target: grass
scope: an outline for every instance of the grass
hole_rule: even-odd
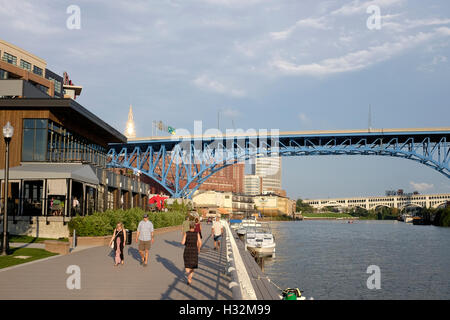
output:
[[[352,216],[350,214],[342,213],[324,212],[326,213],[302,213],[303,217],[308,217],[315,218],[313,217],[320,218],[352,218]]]
[[[43,249],[27,248],[10,248],[9,255],[7,256],[0,256],[0,269],[29,262],[49,257],[57,255],[56,253],[52,253],[47,251]],[[15,258],[17,256],[30,256],[30,258],[25,259]]]
[[[9,242],[13,243],[42,243],[46,240],[56,240],[68,242],[70,240],[67,238],[61,238],[57,239],[49,238],[38,238],[29,236],[21,235],[11,235],[9,241]]]

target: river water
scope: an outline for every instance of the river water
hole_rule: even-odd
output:
[[[297,287],[304,291],[303,295],[308,298],[321,299],[450,299],[450,228],[427,226],[417,226],[395,221],[356,221],[352,225],[343,220],[321,221],[271,222],[277,246],[275,258],[265,260],[265,274],[281,288]],[[374,264],[380,268],[380,289],[368,289],[367,282],[372,273],[367,273],[367,267]]]

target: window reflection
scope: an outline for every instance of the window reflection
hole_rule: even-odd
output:
[[[106,163],[106,149],[96,144],[92,143],[86,139],[78,135],[74,134],[50,120],[44,119],[24,119],[23,128],[22,161],[38,161],[61,162],[89,162],[104,167]]]

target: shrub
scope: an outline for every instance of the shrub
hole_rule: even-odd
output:
[[[76,216],[68,223],[70,235],[73,235],[73,230],[76,230],[76,234],[79,236],[100,236],[111,235],[118,222],[122,222],[126,230],[136,231],[139,223],[143,218],[145,211],[139,208],[134,208],[127,210],[108,210],[104,212],[96,212],[92,215],[86,216]],[[184,221],[185,215],[184,211],[170,211],[166,212],[147,212],[149,219],[153,224],[155,229],[165,227],[179,225]]]

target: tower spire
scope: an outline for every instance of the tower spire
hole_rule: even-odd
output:
[[[129,112],[128,115],[128,119],[126,124],[125,135],[128,138],[136,138],[135,125],[133,117],[132,105],[130,104]]]

